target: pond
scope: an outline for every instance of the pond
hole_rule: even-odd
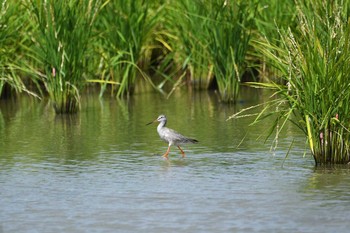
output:
[[[49,103],[25,97],[0,102],[0,232],[72,232],[295,232],[348,232],[350,225],[350,186],[350,172],[346,167],[324,168],[315,168],[303,133],[289,124],[278,138],[278,145],[274,149],[273,136],[265,142],[266,133],[271,123],[267,120],[258,125],[248,126],[254,118],[247,118],[225,121],[229,116],[243,108],[266,100],[270,93],[247,89],[242,94],[238,104],[229,106],[219,103],[214,93],[177,91],[168,99],[156,93],[135,94],[127,100],[117,100],[113,98],[100,98],[94,93],[85,93],[80,114],[70,116],[55,116]],[[164,160],[161,155],[166,151],[168,145],[159,139],[155,124],[147,126],[145,124],[155,119],[160,114],[167,114],[168,126],[186,135],[197,139],[201,143],[183,146],[187,158],[182,158],[179,150],[175,146],[170,149],[169,160]],[[285,161],[285,156],[292,142],[291,152]]]

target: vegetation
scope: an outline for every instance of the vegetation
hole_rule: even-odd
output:
[[[10,93],[4,93],[6,86],[10,91],[14,91],[17,93],[24,91],[32,95],[36,95],[33,92],[29,91],[25,85],[25,81],[21,75],[21,70],[23,70],[25,66],[22,60],[24,55],[23,50],[21,46],[23,43],[23,39],[21,33],[24,33],[23,23],[26,19],[24,15],[18,13],[21,9],[20,3],[16,1],[12,2],[2,0],[0,6],[0,96],[4,96]]]
[[[182,0],[174,4],[170,9],[170,17],[169,22],[172,23],[173,34],[178,38],[178,44],[175,46],[182,49],[176,51],[184,69],[189,69],[191,79],[194,81],[194,86],[200,89],[209,87],[211,83],[215,79],[221,101],[226,102],[235,102],[238,96],[241,79],[247,67],[246,56],[253,26],[253,17],[255,12],[256,4],[243,1],[214,1],[206,2],[199,0],[192,1],[186,0]]]
[[[211,10],[211,4],[203,1],[197,0],[193,1],[189,0],[180,0],[182,1],[177,1],[167,7],[168,13],[166,15],[166,19],[170,26],[169,29],[172,35],[174,35],[175,39],[171,41],[176,62],[181,67],[180,72],[189,74],[189,79],[193,81],[193,86],[198,89],[207,89],[213,78],[212,72],[213,66],[212,66],[208,48],[209,36],[207,32],[210,28],[209,21],[210,23],[212,19],[209,14],[215,15]]]
[[[304,131],[317,164],[334,163],[348,163],[350,159],[349,132],[349,82],[350,66],[349,39],[350,29],[349,20],[350,0],[325,1],[317,0],[311,3],[301,0],[288,0],[281,4],[277,1],[264,0],[260,1],[227,0],[211,1],[194,0],[164,1],[81,0],[47,1],[31,0],[20,1],[0,0],[0,95],[6,87],[12,94],[24,92],[42,98],[48,96],[57,114],[79,112],[80,96],[87,85],[101,87],[101,96],[108,92],[117,98],[123,98],[133,93],[138,85],[146,84],[157,91],[166,92],[168,86],[172,90],[186,83],[189,88],[202,89],[215,89],[221,101],[227,103],[235,103],[243,80],[253,80],[249,85],[276,89],[274,99],[267,103],[255,122],[272,114],[278,115],[274,128],[290,119]],[[232,117],[242,116],[244,111]]]
[[[282,127],[287,119],[292,120],[305,133],[316,164],[349,163],[350,159],[350,111],[349,107],[350,95],[350,85],[349,81],[350,75],[350,26],[348,9],[342,6],[349,6],[340,1],[324,2],[317,4],[301,1],[296,4],[298,27],[281,29],[279,42],[275,44],[272,40],[256,41],[260,46],[259,50],[277,69],[282,80],[282,85],[274,83],[265,84],[259,83],[252,83],[258,86],[272,88],[276,90],[279,97],[269,102],[262,112],[257,117],[256,122],[270,114],[266,109],[270,109],[279,115],[273,129],[277,128],[283,118]],[[242,112],[233,117],[239,116]]]
[[[88,45],[93,23],[99,10],[100,4],[99,0],[82,1],[78,0],[62,1],[48,0],[43,2],[41,1],[31,0],[28,4],[28,15],[30,22],[29,28],[36,33],[31,34],[33,44],[30,51],[38,66],[37,70],[43,70],[42,78],[46,89],[53,103],[56,113],[73,113],[79,111],[80,97],[80,92],[84,83],[84,73],[88,64],[87,57]]]
[[[246,54],[250,40],[251,28],[252,21],[255,9],[248,4],[247,1],[228,2],[226,1],[215,7],[219,8],[216,13],[216,17],[212,19],[207,30],[209,37],[208,49],[212,65],[213,63],[213,74],[216,80],[218,87],[218,91],[223,102],[236,102],[238,95],[240,82],[243,75],[246,70]]]
[[[313,5],[309,3],[301,3],[298,7],[298,14],[300,23],[304,26],[294,33],[290,32],[285,34],[285,48],[289,53],[286,60],[288,63],[287,82],[289,89],[284,91],[285,99],[290,107],[299,114],[303,120],[296,122],[299,127],[304,130],[308,137],[309,144],[314,157],[317,164],[334,163],[348,163],[350,160],[350,127],[350,111],[349,107],[350,95],[350,85],[349,81],[350,75],[350,25],[349,16],[344,8],[342,3],[334,1],[318,5]]]
[[[138,0],[126,2],[122,0],[108,2],[102,10],[99,17],[95,28],[99,34],[95,46],[100,59],[100,80],[103,80],[102,85],[101,93],[105,92],[107,84],[115,84],[111,91],[117,90],[116,96],[121,97],[129,94],[133,91],[136,79],[139,76],[144,77],[150,84],[154,84],[144,71],[149,65],[154,40],[157,36],[157,23],[161,15],[160,12],[161,6]]]

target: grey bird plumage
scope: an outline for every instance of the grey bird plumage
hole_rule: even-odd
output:
[[[164,155],[162,156],[167,159],[168,159],[168,155],[170,150],[170,147],[173,145],[177,146],[181,152],[182,156],[182,157],[186,157],[184,152],[181,148],[180,145],[188,143],[198,143],[198,140],[191,138],[186,137],[174,130],[166,127],[167,120],[166,116],[162,114],[163,115],[159,115],[157,119],[147,124],[148,125],[153,123],[157,121],[160,123],[157,127],[157,131],[161,139],[168,143],[168,149]]]

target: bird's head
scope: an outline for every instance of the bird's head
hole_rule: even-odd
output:
[[[147,125],[149,125],[157,121],[160,122],[164,122],[165,121],[166,123],[167,119],[166,116],[163,114],[162,114],[158,116],[158,118],[146,124]]]

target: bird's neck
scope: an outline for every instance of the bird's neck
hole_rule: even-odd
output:
[[[166,123],[166,121],[161,121],[157,127],[158,131],[159,130],[164,127],[165,127]]]

